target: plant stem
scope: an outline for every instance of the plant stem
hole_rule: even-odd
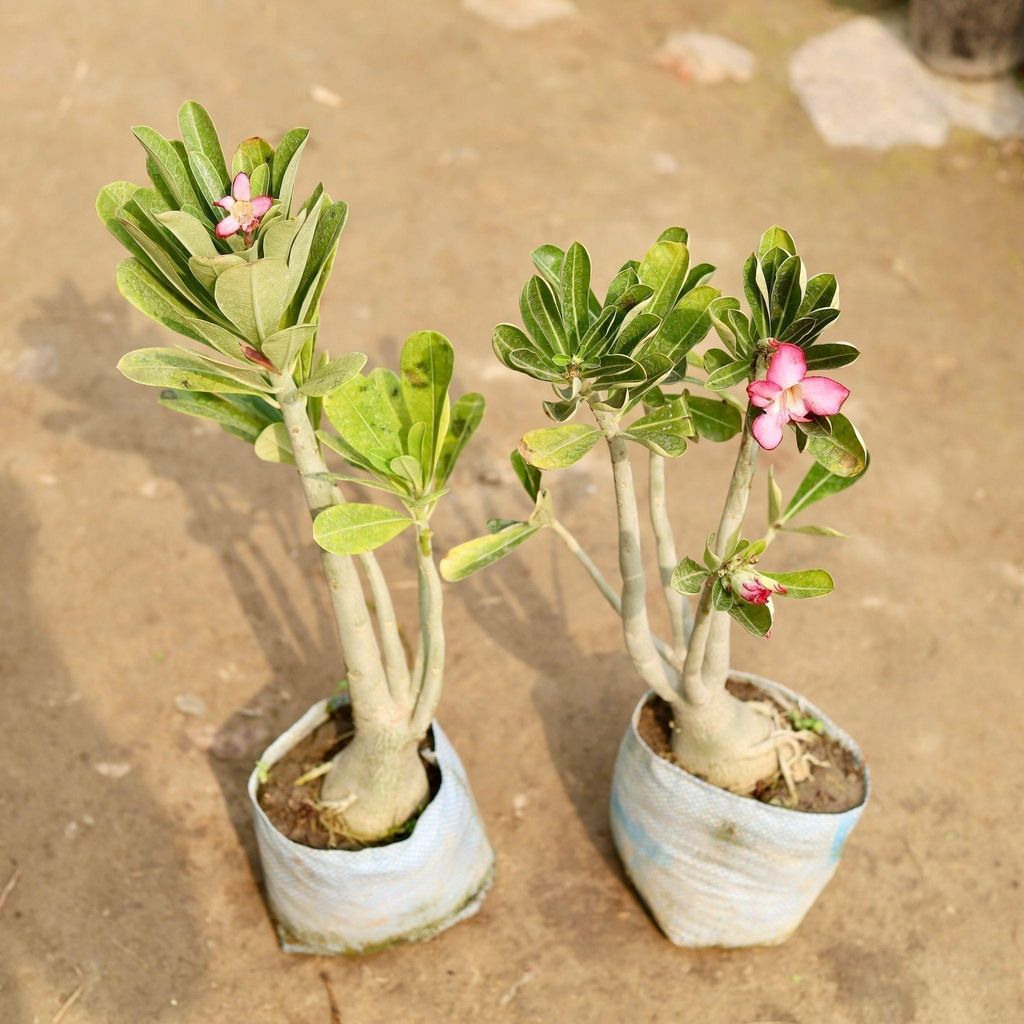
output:
[[[639,513],[626,441],[622,438],[615,418],[608,413],[596,412],[598,423],[607,441],[612,463],[619,531],[619,562],[622,581],[621,613],[627,650],[637,672],[648,686],[670,704],[678,703],[679,697],[674,688],[676,672],[661,660],[652,639],[646,604],[646,582],[640,543]]]
[[[675,666],[680,667],[685,659],[688,636],[693,626],[689,604],[685,597],[671,587],[672,574],[679,560],[677,554],[674,536],[667,508],[667,493],[664,457],[651,451],[649,461],[649,501],[650,517],[656,541],[656,547],[660,578],[671,623]]]
[[[418,536],[417,553],[422,595],[424,591],[427,597],[425,615],[421,607],[421,620],[424,624],[423,634],[425,651],[423,657],[422,678],[416,677],[414,684],[417,688],[415,710],[412,717],[413,733],[418,736],[425,734],[435,714],[442,690],[445,655],[445,639],[443,623],[443,594],[441,580],[434,561],[432,549],[432,534],[426,523],[417,523]]]
[[[321,556],[346,665],[348,684],[356,727],[391,721],[396,715],[366,599],[354,563],[350,557],[340,556],[321,550]],[[337,502],[337,491],[330,483],[317,477],[327,471],[306,407],[306,397],[298,391],[289,375],[274,375],[272,379],[288,432],[311,518]]]
[[[683,695],[688,702],[699,705],[707,702],[715,692],[724,687],[729,669],[729,617],[727,612],[714,611],[710,593],[713,579],[709,578],[702,589],[689,649],[683,672]],[[742,523],[746,510],[757,457],[758,444],[749,430],[749,415],[745,423],[738,453],[715,539],[714,553],[722,558],[729,539]]]
[[[551,526],[594,581],[601,593],[617,614],[622,615],[622,603],[620,597],[614,590],[594,562],[567,528],[559,520],[552,520]],[[671,647],[656,635],[652,635],[652,640],[660,656],[669,664],[674,664],[674,653]]]

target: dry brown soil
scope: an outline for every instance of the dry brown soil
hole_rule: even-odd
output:
[[[0,1021],[76,1024],[458,1024],[462,1022],[992,1024],[1022,1020],[1021,770],[1021,410],[1024,211],[1021,150],[958,134],[943,151],[843,152],[824,147],[786,85],[785,62],[796,45],[871,4],[581,0],[581,18],[511,35],[464,11],[458,2],[161,3],[3,3],[0,375],[0,675],[0,885],[21,869],[0,913]],[[252,869],[253,840],[242,788],[255,751],[338,681],[338,652],[297,486],[287,469],[260,463],[219,429],[174,416],[112,370],[120,353],[170,339],[116,296],[112,267],[121,254],[91,213],[98,186],[143,171],[131,123],[172,131],[175,108],[190,95],[206,101],[227,138],[312,126],[303,175],[351,202],[352,215],[324,308],[324,342],[390,363],[413,328],[442,329],[459,347],[458,388],[484,391],[491,411],[436,522],[441,548],[478,531],[486,518],[527,511],[505,460],[523,430],[542,425],[542,389],[497,369],[488,348],[491,325],[514,317],[533,245],[584,239],[601,280],[675,222],[690,228],[697,258],[719,263],[726,288],[763,228],[777,220],[793,230],[811,267],[838,273],[846,312],[830,336],[857,342],[865,356],[841,373],[875,460],[864,482],[807,517],[853,533],[845,543],[795,535],[778,544],[791,568],[827,564],[839,584],[828,600],[785,604],[770,642],[737,639],[734,664],[782,681],[814,679],[808,696],[860,741],[873,769],[874,795],[836,877],[797,934],[781,948],[728,952],[680,951],[662,937],[625,884],[609,838],[606,804],[615,749],[639,695],[612,616],[552,536],[539,539],[495,570],[447,590],[450,656],[442,720],[466,764],[499,861],[497,882],[480,915],[427,944],[345,961],[280,954]],[[758,53],[755,82],[700,90],[655,67],[650,55],[669,29],[722,31]],[[559,512],[611,572],[615,545],[606,464],[598,451],[556,483]],[[697,555],[725,481],[727,452],[701,444],[673,468],[672,507],[683,550]],[[411,549],[395,543],[382,554],[404,615],[416,604]],[[802,471],[790,447],[772,458],[787,491]],[[182,693],[205,699],[205,717],[185,717],[174,705]],[[312,85],[333,89],[340,107],[312,100]],[[655,171],[654,153],[674,156],[678,171]]]

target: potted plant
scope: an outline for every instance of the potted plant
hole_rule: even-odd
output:
[[[458,580],[499,558],[547,527],[564,541],[622,619],[626,649],[649,692],[640,700],[620,749],[611,798],[612,832],[626,870],[669,939],[687,946],[740,946],[781,941],[796,927],[834,871],[844,839],[860,816],[867,796],[867,774],[856,745],[813,705],[782,685],[730,669],[730,623],[765,638],[772,627],[775,597],[818,597],[833,590],[826,571],[763,572],[760,559],[782,531],[835,535],[829,528],[791,524],[809,505],[852,484],[867,469],[868,457],[856,428],[839,411],[849,391],[818,371],[848,364],[859,354],[848,342],[818,343],[821,331],[838,316],[836,279],[827,273],[808,278],[791,236],[779,227],[767,230],[742,270],[748,311],[707,283],[713,267],[690,265],[686,231],[673,227],[638,261],[626,262],[600,302],[590,289],[590,257],[577,242],[565,252],[547,245],[532,254],[539,272],[524,287],[520,307],[526,331],[505,323],[494,329],[493,347],[505,366],[554,385],[555,396],[544,409],[560,425],[527,432],[511,459],[535,506],[524,522],[493,521],[490,533],[453,548],[441,563],[444,577]],[[574,464],[602,441],[607,445],[613,470],[621,587],[614,588],[556,515],[541,473]],[[720,442],[738,439],[737,458],[717,529],[707,537],[702,560],[678,559],[666,498],[665,463],[700,438]],[[787,504],[770,469],[767,529],[753,540],[741,535],[759,449],[777,448],[787,427],[814,464]],[[645,447],[649,464],[648,508],[673,636],[663,640],[651,630],[632,457]],[[713,325],[723,347],[695,350]],[[566,423],[582,406],[590,410],[594,423]],[[741,383],[747,390],[743,401],[730,393]]]
[[[189,101],[178,112],[182,140],[171,142],[149,127],[133,129],[147,153],[151,188],[116,181],[99,192],[99,217],[132,255],[117,267],[118,290],[146,315],[203,347],[147,348],[127,353],[117,366],[129,380],[161,388],[159,403],[175,411],[212,420],[246,443],[265,461],[295,465],[313,522],[345,661],[343,692],[319,702],[269,747],[248,782],[269,903],[285,950],[300,952],[358,952],[396,941],[425,938],[476,911],[491,881],[493,859],[462,764],[434,718],[443,681],[445,652],[441,586],[433,557],[430,522],[460,453],[483,417],[483,399],[473,393],[449,400],[455,353],[446,338],[429,330],[411,335],[402,349],[400,374],[380,368],[364,375],[365,355],[349,352],[332,360],[318,343],[320,300],[347,216],[346,203],[332,201],[320,184],[302,204],[295,199],[296,177],[308,130],[290,130],[274,149],[262,138],[248,138],[235,152],[229,173],[213,123],[204,108]],[[414,537],[419,581],[419,640],[414,655],[406,655],[388,586],[372,550],[406,531]],[[342,484],[383,491],[399,507],[344,501]],[[327,449],[339,453],[349,472],[331,472],[325,462]]]

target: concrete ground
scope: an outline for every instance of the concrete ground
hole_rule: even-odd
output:
[[[580,0],[580,15],[514,34],[448,0],[431,3],[70,4],[39,0],[4,7],[3,313],[0,340],[0,673],[3,679],[0,886],[21,870],[0,909],[0,1019],[5,1022],[328,1024],[330,988],[346,1024],[393,1022],[992,1024],[1022,1020],[1019,643],[1024,556],[1019,535],[1022,236],[1022,151],[957,131],[945,149],[835,150],[822,143],[786,83],[786,61],[796,46],[873,4]],[[552,537],[447,594],[450,658],[442,720],[463,756],[500,862],[497,884],[479,916],[430,943],[345,961],[280,954],[249,861],[253,840],[240,790],[252,751],[333,686],[340,670],[317,565],[295,480],[214,428],[173,416],[112,370],[121,352],[170,339],[119,299],[112,278],[119,252],[91,212],[99,185],[144,171],[129,125],[142,122],[172,133],[175,108],[190,96],[209,105],[226,140],[310,125],[304,184],[322,178],[353,210],[324,307],[322,341],[389,363],[408,332],[428,325],[448,333],[459,349],[458,387],[484,391],[491,409],[437,521],[442,548],[479,530],[485,517],[526,511],[504,461],[522,431],[542,424],[543,388],[499,370],[489,352],[490,326],[512,317],[535,244],[584,240],[602,281],[671,223],[689,227],[697,257],[717,263],[727,289],[763,227],[778,221],[793,231],[811,268],[840,276],[845,313],[830,336],[858,343],[863,359],[841,373],[875,460],[864,482],[807,517],[854,533],[845,543],[797,536],[783,542],[791,565],[827,565],[839,583],[829,600],[786,605],[770,642],[737,641],[735,663],[802,689],[860,740],[872,765],[875,794],[834,882],[785,946],[741,952],[683,952],[664,940],[624,882],[609,839],[606,804],[615,749],[638,691],[611,614]],[[718,31],[753,50],[760,66],[750,84],[685,85],[651,59],[669,31]],[[715,518],[730,454],[703,444],[672,469],[672,506],[682,549],[694,552]],[[555,490],[562,515],[611,572],[615,537],[604,458],[596,452]],[[415,604],[408,553],[398,544],[383,553],[404,614]],[[789,491],[802,469],[788,448],[771,459]],[[183,716],[174,703],[182,693],[204,698],[205,717]]]

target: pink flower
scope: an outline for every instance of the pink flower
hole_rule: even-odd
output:
[[[746,569],[741,569],[729,574],[729,582],[732,592],[746,602],[757,605],[766,604],[773,594],[786,595],[786,588],[770,578]]]
[[[753,435],[763,449],[772,450],[780,444],[783,436],[783,427],[790,422],[808,422],[812,415],[829,416],[838,413],[849,394],[849,389],[828,377],[806,377],[806,355],[798,345],[771,341],[776,351],[772,354],[765,380],[755,380],[748,385],[747,391],[751,404],[765,411],[754,419],[752,426]]]
[[[272,197],[265,195],[252,198],[249,175],[241,171],[233,180],[230,195],[224,197],[213,204],[229,212],[227,216],[216,225],[216,235],[220,238],[226,238],[241,230],[248,242],[258,226],[260,220],[271,208],[273,201]]]

